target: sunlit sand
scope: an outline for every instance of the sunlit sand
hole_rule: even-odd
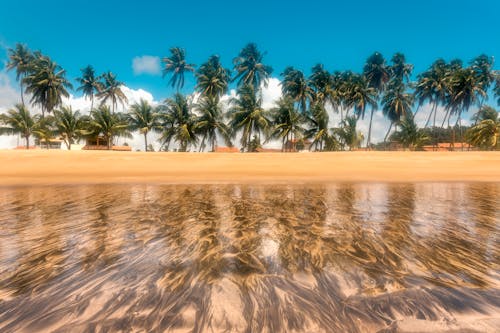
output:
[[[425,182],[446,181],[457,182],[479,181],[496,182],[500,181],[500,152],[346,152],[324,153],[235,153],[231,154],[217,153],[150,153],[128,152],[86,151],[46,151],[42,150],[24,151],[0,150],[0,177],[3,185],[108,183],[285,183],[324,182]]]

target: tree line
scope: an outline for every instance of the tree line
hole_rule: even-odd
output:
[[[398,142],[407,148],[414,149],[427,143],[436,143],[440,129],[450,129],[459,139],[485,149],[499,148],[500,122],[497,110],[485,104],[491,91],[500,106],[500,73],[493,70],[493,58],[485,55],[474,58],[466,65],[458,59],[449,62],[439,59],[412,81],[413,67],[401,53],[396,53],[388,62],[378,51],[368,57],[361,73],[346,71],[329,72],[322,64],[315,65],[307,77],[302,70],[287,66],[281,75],[282,96],[270,110],[262,107],[262,87],[266,86],[273,71],[272,67],[264,63],[264,55],[254,43],[249,43],[233,60],[233,70],[225,68],[216,54],[198,67],[187,62],[185,49],[172,47],[169,56],[162,58],[164,76],[169,77],[169,83],[177,92],[156,107],[143,100],[130,106],[127,112],[117,112],[118,103],[124,105],[128,102],[122,90],[123,85],[111,71],[98,75],[90,65],[82,69],[77,88],[91,102],[90,113],[85,115],[62,103],[63,97],[69,97],[69,90],[73,88],[61,66],[39,51],[32,51],[20,43],[8,51],[7,70],[15,70],[20,86],[21,102],[0,117],[0,134],[20,134],[26,141],[27,149],[31,136],[47,141],[57,136],[63,139],[68,148],[82,137],[102,136],[110,148],[116,136],[130,137],[131,132],[137,131],[144,136],[145,150],[148,150],[148,133],[157,132],[164,150],[175,144],[179,151],[215,149],[219,139],[230,147],[238,136],[242,151],[251,151],[271,140],[280,140],[283,150],[295,150],[307,140],[315,151],[351,150],[360,147],[365,137],[356,127],[359,120],[369,116],[369,127],[366,139],[366,148],[377,148],[371,141],[373,114],[380,107],[391,124],[383,140]],[[196,77],[195,94],[185,95],[180,93],[188,73]],[[431,106],[424,128],[419,128],[413,120],[424,104]],[[463,134],[462,118],[473,106],[479,109],[473,117],[474,124]],[[236,97],[224,98],[231,83],[236,83]],[[340,114],[340,123],[330,127],[330,116],[332,112]],[[39,106],[41,115],[30,113],[28,106]],[[439,124],[435,122],[440,111],[443,121]]]

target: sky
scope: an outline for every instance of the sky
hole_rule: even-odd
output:
[[[4,66],[7,59],[6,49],[12,47],[19,41],[33,50],[40,50],[67,70],[67,77],[77,86],[75,79],[80,76],[80,69],[90,64],[100,73],[111,70],[134,94],[161,101],[172,95],[173,91],[161,74],[161,58],[168,55],[169,47],[178,46],[186,49],[188,62],[200,65],[212,54],[218,54],[226,67],[232,68],[232,60],[248,42],[255,42],[265,54],[264,62],[274,68],[273,77],[278,81],[284,68],[291,65],[308,73],[314,64],[323,63],[328,70],[351,70],[360,72],[367,57],[375,51],[381,52],[388,60],[396,52],[403,52],[418,74],[439,57],[449,60],[460,57],[466,63],[479,54],[485,53],[498,59],[500,55],[500,29],[497,22],[500,11],[500,0],[463,0],[377,1],[360,0],[340,1],[275,1],[264,0],[244,1],[144,1],[46,0],[2,0],[0,15],[0,110],[8,108],[12,93],[18,90],[13,73],[6,73]],[[194,86],[194,78],[188,74],[183,92],[191,93]],[[81,95],[73,90],[74,99]],[[498,60],[494,68],[500,69]],[[274,96],[278,92],[268,92]]]

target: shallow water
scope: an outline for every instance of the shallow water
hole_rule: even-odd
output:
[[[150,185],[80,186],[0,188],[0,332],[376,332],[435,328],[486,331],[500,321],[500,184],[333,184],[329,185],[216,185],[154,186]]]

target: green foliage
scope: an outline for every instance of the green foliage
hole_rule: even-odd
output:
[[[213,54],[206,63],[202,64],[195,74],[197,81],[196,90],[200,92],[202,95],[213,98],[219,98],[227,92],[230,76],[230,70],[224,68],[220,62],[219,56]]]
[[[26,149],[29,149],[29,139],[40,126],[40,117],[37,115],[32,116],[29,111],[25,106],[21,104],[17,104],[14,108],[7,111],[7,114],[0,114],[0,135],[16,135],[18,134],[26,140]]]
[[[186,62],[186,54],[185,49],[178,47],[171,47],[170,50],[170,57],[165,57],[161,60],[165,65],[163,72],[163,76],[171,75],[169,82],[173,89],[175,86],[178,92],[184,85],[186,72],[194,72],[195,64],[190,64]]]
[[[115,113],[111,111],[109,107],[105,105],[101,105],[100,107],[90,112],[90,116],[87,120],[85,126],[86,130],[82,132],[86,136],[91,136],[96,137],[102,135],[107,143],[108,149],[111,149],[113,142],[113,138],[118,136],[131,137],[129,130],[129,125],[127,121],[127,117],[121,113]]]
[[[249,43],[242,49],[237,57],[233,59],[234,69],[235,75],[231,81],[237,81],[238,88],[239,87],[250,85],[253,87],[254,91],[259,91],[262,82],[267,87],[268,80],[273,70],[273,68],[262,63],[264,54],[259,51],[255,43]]]
[[[105,105],[107,102],[111,102],[112,110],[113,114],[115,112],[118,102],[123,105],[127,102],[127,98],[121,89],[122,83],[116,79],[116,75],[108,71],[101,76],[104,81],[101,85],[101,91],[98,92],[97,96],[101,101],[101,106]]]
[[[391,135],[390,140],[402,144],[403,147],[412,150],[419,149],[430,141],[430,138],[423,129],[418,128],[411,113],[408,113],[398,124],[398,131],[397,131]]]
[[[71,145],[82,137],[82,133],[84,130],[84,124],[85,118],[81,116],[80,112],[72,110],[71,106],[64,106],[59,109],[54,111],[54,130],[56,134],[62,137],[68,149],[71,150]]]
[[[127,120],[129,125],[129,129],[133,131],[137,131],[144,136],[144,150],[148,152],[148,146],[147,137],[148,133],[152,131],[157,133],[161,132],[160,114],[154,106],[150,105],[145,99],[141,99],[139,103],[132,104],[127,115]]]

